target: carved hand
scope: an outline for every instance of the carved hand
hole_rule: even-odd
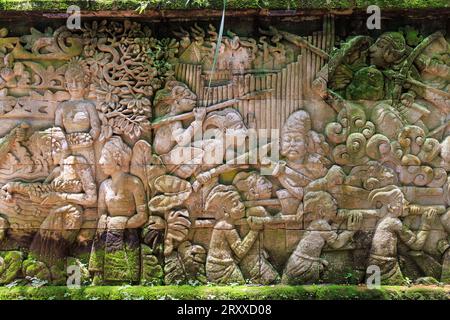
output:
[[[428,223],[432,223],[437,215],[437,210],[434,208],[430,208],[422,215],[422,219]]]
[[[202,122],[206,115],[206,108],[202,107],[196,107],[198,108],[194,108],[193,113],[194,113],[195,121],[199,121]]]
[[[211,180],[212,177],[210,172],[204,172],[200,174],[197,177],[197,182],[198,180],[200,184],[204,184],[210,180]]]
[[[100,130],[96,129],[97,128],[92,128],[89,133],[93,140],[95,140],[99,137],[100,133]]]
[[[363,217],[362,219],[362,214],[359,212],[351,212],[349,216],[348,215],[347,226],[348,230],[352,231],[356,231],[360,229],[362,225]]]
[[[255,219],[255,217],[248,217],[247,219],[250,229],[255,231],[259,231],[263,229],[263,224],[259,219]]]
[[[275,166],[275,167],[272,174],[275,176],[278,176],[285,173],[286,166],[286,162],[284,161],[279,161]]]

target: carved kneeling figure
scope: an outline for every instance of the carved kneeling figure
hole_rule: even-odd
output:
[[[323,248],[326,244],[335,249],[342,247],[348,243],[359,226],[361,219],[357,219],[349,216],[347,226],[348,230],[338,233],[332,229],[331,225],[333,217],[336,217],[337,209],[336,202],[327,192],[321,191],[314,191],[306,194],[304,198],[304,212],[305,222],[310,221],[305,234],[290,257],[285,267],[282,277],[282,283],[287,284],[302,284],[315,283],[320,280],[321,273],[328,264],[328,262],[320,257]]]
[[[207,198],[205,207],[206,211],[215,213],[216,222],[212,234],[206,262],[206,272],[208,280],[215,283],[222,284],[236,283],[245,284],[245,279],[239,267],[239,262],[248,254],[257,238],[262,225],[254,223],[250,217],[249,221],[250,230],[243,240],[236,229],[235,224],[237,220],[245,217],[245,208],[240,198],[239,194],[233,186],[217,185],[210,193]]]

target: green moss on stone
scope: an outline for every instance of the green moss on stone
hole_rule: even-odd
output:
[[[8,251],[1,254],[2,259],[0,267],[0,284],[7,284],[13,281],[21,272],[23,258],[23,254],[19,251]]]
[[[282,299],[291,299],[308,300],[315,299],[380,300],[446,300],[450,298],[450,288],[433,286],[427,287],[398,287],[384,286],[378,289],[371,289],[361,286],[329,285],[297,286],[289,286],[278,285],[274,286],[145,286],[100,286],[82,287],[78,289],[70,289],[64,286],[59,287],[53,286],[35,288],[31,287],[18,286],[10,288],[0,287],[0,299],[5,300],[23,299],[44,300],[50,299],[67,300],[100,300],[159,299],[250,299],[255,300]]]

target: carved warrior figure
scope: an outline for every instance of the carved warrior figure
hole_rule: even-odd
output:
[[[139,247],[140,237],[138,231],[148,220],[148,211],[144,186],[139,178],[128,173],[131,159],[131,149],[124,143],[120,137],[113,136],[103,147],[99,164],[103,171],[110,177],[100,185],[98,203],[98,225],[89,263],[89,269],[95,276],[95,282],[104,281],[138,281],[140,268],[139,259]]]
[[[328,266],[328,262],[320,257],[323,247],[327,245],[334,249],[340,248],[347,244],[351,239],[355,232],[359,227],[361,220],[352,216],[348,218],[347,230],[337,233],[332,227],[332,223],[336,216],[337,210],[336,202],[327,192],[321,191],[313,191],[306,194],[304,198],[304,216],[307,223],[306,232],[290,257],[285,267],[282,278],[282,283],[289,284],[296,284],[317,283],[324,268]]]
[[[311,130],[311,121],[309,115],[306,111],[300,110],[290,115],[282,129],[281,134],[281,155],[285,157],[286,161],[281,161],[277,163],[274,169],[273,174],[285,189],[276,192],[282,204],[286,204],[283,209],[285,214],[295,214],[303,197],[303,188],[307,186],[310,182],[325,175],[330,162],[326,157],[328,150],[328,146],[322,135]]]
[[[1,188],[10,195],[19,194],[27,196],[34,205],[48,210],[48,214],[43,221],[31,244],[30,250],[37,259],[50,265],[69,255],[69,248],[75,239],[82,224],[84,208],[95,206],[97,199],[97,192],[95,182],[89,165],[83,157],[69,155],[69,147],[64,134],[60,128],[51,128],[39,133],[41,139],[56,167],[43,183],[9,182]]]
[[[186,85],[176,81],[172,81],[167,83],[165,88],[157,92],[155,100],[156,116],[173,116],[193,110],[195,118],[185,130],[182,121],[175,121],[156,129],[154,141],[154,151],[160,155],[169,172],[185,179],[195,175],[201,185],[223,173],[231,170],[229,165],[222,165],[219,170],[205,171],[212,167],[216,167],[223,162],[226,154],[227,143],[226,138],[239,137],[239,139],[229,139],[235,143],[240,144],[244,142],[247,135],[247,129],[241,115],[236,110],[229,108],[211,112],[206,116],[206,108],[193,108],[196,104],[196,96]],[[231,148],[235,146],[227,146]]]
[[[372,243],[368,265],[374,265],[379,267],[381,271],[381,283],[389,285],[405,285],[406,281],[402,273],[398,260],[397,246],[399,237],[408,247],[417,249],[422,247],[429,234],[431,228],[430,224],[436,213],[435,209],[431,208],[422,215],[422,223],[419,231],[415,233],[405,227],[400,218],[408,213],[411,209],[407,208],[408,204],[401,190],[397,187],[392,185],[382,188],[373,190],[369,196],[370,201],[375,205],[381,206],[380,211],[381,217],[377,224]]]

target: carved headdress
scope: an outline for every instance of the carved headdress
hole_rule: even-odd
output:
[[[304,206],[304,211],[305,219],[310,221],[318,219],[332,219],[337,211],[337,205],[336,201],[328,192],[322,191],[314,191],[310,192],[307,192],[303,200]]]
[[[206,199],[205,206],[205,212],[216,214],[221,212],[221,208],[225,205],[231,205],[235,199],[239,199],[240,202],[240,196],[238,192],[234,186],[226,185],[218,185],[212,189],[208,195]],[[245,214],[245,211],[239,213],[239,216],[232,216],[233,219],[243,218]]]
[[[85,84],[89,82],[90,75],[88,66],[87,65],[85,61],[80,58],[73,58],[67,63],[67,68],[65,73],[65,77],[67,81],[74,80],[79,82],[83,82]]]
[[[42,131],[36,131],[30,138],[30,148],[34,157],[41,158],[48,158],[52,156],[52,152],[65,152],[63,144],[67,144],[66,136],[61,128],[57,127],[53,127]]]
[[[252,200],[266,198],[270,198],[270,194],[272,186],[272,183],[265,177],[260,175],[256,172],[239,172],[234,178],[232,184],[236,187],[243,197],[244,200]],[[262,179],[264,183],[267,186],[268,190],[263,190],[266,194],[260,194],[257,192],[258,184]]]
[[[396,199],[399,197],[403,197],[403,194],[399,187],[398,187],[394,185],[391,185],[371,191],[369,195],[369,201],[378,208],[382,207],[384,205],[392,201],[392,199]]]
[[[283,135],[289,132],[291,132],[298,133],[306,136],[311,129],[311,119],[309,115],[306,111],[302,110],[301,110],[291,114],[286,121],[281,131],[281,135]]]
[[[205,130],[212,128],[218,128],[224,131],[228,128],[231,128],[239,124],[241,124],[245,127],[243,119],[241,115],[237,110],[230,108],[226,108],[226,109],[218,111],[211,112],[206,119],[203,124],[203,130],[207,131]]]
[[[391,62],[391,60],[389,57],[391,54],[395,61],[403,57],[407,50],[406,45],[406,43],[404,37],[401,33],[397,32],[386,32],[381,35],[379,39],[382,39],[388,42],[390,46],[388,51],[386,51],[385,56],[386,61]]]

